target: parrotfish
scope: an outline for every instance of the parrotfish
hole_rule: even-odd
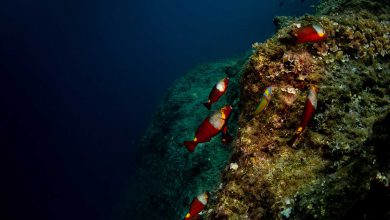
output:
[[[204,102],[203,104],[206,108],[210,110],[211,109],[211,105],[219,100],[219,98],[225,94],[226,93],[229,82],[229,78],[228,77],[221,80],[216,84],[214,86],[209,95],[208,100],[205,104]]]
[[[231,113],[232,109],[231,105],[227,105],[209,115],[201,124],[198,128],[192,141],[185,141],[184,144],[187,148],[189,152],[193,152],[197,144],[206,142],[210,141],[212,137],[216,136],[219,132],[223,133],[222,139],[222,143],[226,144],[230,142],[232,138],[227,132],[228,129],[227,122]]]
[[[199,195],[195,198],[192,201],[189,212],[186,215],[184,219],[187,220],[192,220],[199,219],[199,214],[204,208],[207,204],[209,195],[207,194],[209,193],[205,192]]]
[[[261,99],[260,100],[259,104],[256,109],[254,113],[254,114],[258,114],[262,112],[262,111],[266,109],[271,99],[272,95],[272,86],[270,86],[266,88]]]
[[[327,37],[327,35],[324,29],[318,24],[313,24],[311,25],[305,26],[294,30],[290,33],[295,39],[295,43],[299,44],[300,43],[305,43],[309,42],[313,43],[322,41],[326,39]]]
[[[296,130],[292,138],[286,143],[290,146],[293,146],[295,142],[300,136],[310,121],[317,107],[317,92],[318,90],[316,86],[310,86],[309,90],[304,109],[304,113],[303,118],[299,126]]]

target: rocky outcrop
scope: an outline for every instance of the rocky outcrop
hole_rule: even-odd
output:
[[[253,43],[253,54],[240,59],[225,60],[198,66],[176,82],[166,95],[141,143],[138,163],[140,168],[133,188],[126,197],[130,199],[122,219],[182,219],[192,199],[203,191],[211,191],[210,202],[202,213],[205,219],[352,219],[390,219],[390,190],[389,186],[390,170],[389,126],[390,108],[390,13],[388,0],[323,0],[318,6],[318,13],[297,18],[277,17],[274,21],[278,28],[278,32],[264,43]],[[228,93],[213,107],[216,109],[228,103],[233,105],[234,113],[230,120],[231,130],[235,139],[231,146],[222,145],[218,136],[210,142],[200,146],[190,155],[182,145],[183,140],[191,139],[196,128],[209,112],[201,103],[205,101],[212,86],[227,75],[231,78]],[[309,86],[318,87],[318,105],[314,116],[293,147],[287,144],[301,121]],[[293,44],[289,33],[298,27],[315,23],[321,25],[329,36],[327,40],[319,43]],[[272,98],[266,110],[257,115],[253,114],[265,89],[272,85]]]
[[[238,135],[234,144],[234,152],[230,162],[238,165],[237,170],[226,169],[223,176],[223,184],[205,214],[207,219],[345,219],[349,216],[358,219],[382,219],[390,217],[390,207],[383,208],[383,202],[389,201],[389,180],[390,176],[389,161],[384,155],[389,155],[390,148],[384,146],[389,134],[388,126],[385,126],[390,109],[390,72],[389,65],[390,51],[389,42],[390,24],[386,1],[370,1],[370,6],[363,10],[366,1],[323,1],[320,6],[318,15],[295,18],[282,18],[274,20],[280,28],[275,36],[263,43],[253,44],[254,51],[242,76],[240,87],[240,113]],[[308,89],[312,84],[318,87],[318,106],[314,117],[294,147],[286,145],[301,121]],[[325,42],[294,45],[288,42],[289,32],[298,27],[315,23],[320,24],[327,32],[329,37]],[[266,111],[252,118],[248,118],[254,111],[264,90],[267,86],[273,86],[273,97]],[[381,192],[381,199],[376,200],[371,197]]]

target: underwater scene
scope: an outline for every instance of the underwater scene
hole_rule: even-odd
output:
[[[205,1],[120,0],[88,2],[15,0],[0,3],[0,25],[4,31],[0,37],[0,113],[1,179],[0,196],[3,206],[0,210],[0,220],[33,219],[46,220],[184,220],[345,220],[390,220],[390,0],[227,0]]]
[[[324,0],[317,3],[313,13],[295,17],[277,16],[273,21],[277,28],[275,34],[261,42],[253,42],[251,51],[242,56],[206,63],[193,68],[175,82],[165,95],[157,109],[152,121],[140,144],[138,151],[139,168],[133,189],[128,192],[128,206],[121,219],[332,219],[390,219],[390,147],[389,143],[390,109],[390,72],[389,68],[390,0]]]

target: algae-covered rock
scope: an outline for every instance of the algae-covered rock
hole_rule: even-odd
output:
[[[212,110],[216,110],[227,104],[233,105],[233,113],[229,121],[229,133],[235,136],[237,126],[238,112],[237,106],[239,94],[238,81],[243,65],[247,58],[241,59],[218,60],[217,61],[197,66],[175,82],[165,95],[154,116],[153,120],[141,142],[138,154],[138,165],[139,169],[136,176],[135,185],[126,197],[128,201],[121,219],[182,219],[185,215],[193,198],[202,192],[216,190],[220,182],[222,170],[225,166],[231,154],[231,146],[222,144],[220,135],[213,138],[210,142],[198,145],[194,153],[189,153],[183,144],[184,141],[193,139],[194,133],[200,124],[210,112],[201,104],[207,101],[209,93],[214,85],[221,79],[228,76],[230,80],[228,91],[219,101],[212,106]]]
[[[390,47],[390,26],[388,5],[389,1],[370,1],[368,10],[362,10],[368,1],[333,1],[322,1],[319,7],[319,15],[309,15],[298,18],[280,18],[276,20],[280,28],[275,36],[262,43],[254,43],[254,50],[242,77],[240,87],[240,112],[238,134],[234,144],[233,155],[230,162],[238,164],[238,169],[234,170],[229,169],[224,172],[222,187],[214,198],[214,202],[208,207],[213,211],[207,214],[207,219],[386,219],[390,218],[390,206],[381,203],[390,201],[389,177],[390,173],[389,146],[384,140],[388,140],[390,132],[385,124],[389,120],[390,102]],[[295,45],[286,40],[293,29],[315,23],[321,25],[330,37],[324,42]],[[314,118],[293,147],[287,144],[302,119],[308,88],[314,84],[318,89],[318,104]],[[249,117],[254,111],[264,90],[267,86],[272,86],[273,90],[272,100],[265,111],[253,118]],[[372,198],[377,195],[381,195],[378,201]]]
[[[295,18],[289,17],[278,17],[274,21],[278,28],[278,32],[264,43],[253,43],[253,54],[248,58],[226,60],[198,66],[176,82],[166,95],[141,143],[139,163],[141,168],[137,175],[137,184],[127,197],[131,200],[126,211],[123,215],[124,219],[182,219],[192,198],[204,191],[211,191],[210,201],[201,215],[207,219],[360,219],[390,219],[390,149],[389,145],[390,103],[390,13],[388,0],[323,0],[317,7],[317,14]],[[227,103],[233,105],[234,113],[229,123],[235,139],[230,146],[221,145],[219,137],[215,137],[211,142],[199,145],[194,153],[189,154],[182,145],[183,141],[192,139],[196,128],[209,112],[200,104],[205,101],[212,86],[227,75],[231,78],[228,93],[212,108],[216,109]],[[293,29],[316,23],[326,30],[328,37],[324,42],[295,44],[290,40]],[[302,119],[309,88],[318,88],[317,107],[313,118],[292,147],[288,143]],[[265,89],[272,86],[272,98],[264,112],[253,114]]]

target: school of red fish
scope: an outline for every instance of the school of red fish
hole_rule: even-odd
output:
[[[190,153],[195,151],[196,147],[199,143],[205,143],[210,141],[215,136],[222,132],[221,142],[228,145],[233,139],[228,133],[228,121],[233,109],[231,105],[227,105],[213,112],[207,116],[199,126],[194,136],[193,140],[184,142],[184,144]],[[291,147],[293,147],[309,123],[317,107],[317,96],[318,88],[314,85],[310,85],[305,105],[302,119],[292,138],[286,144]],[[313,24],[295,29],[290,34],[295,44],[308,43],[314,43],[326,40],[328,36],[323,28],[318,24]],[[208,202],[209,196],[209,192],[204,192],[193,199],[188,212],[184,219],[187,220],[191,220],[200,219],[200,212],[204,209]],[[229,83],[229,79],[228,77],[221,80],[215,84],[210,93],[207,102],[203,103],[207,109],[211,110],[213,104],[217,102],[227,91]],[[273,85],[268,85],[265,90],[254,113],[255,114],[259,114],[266,109],[271,100]]]

